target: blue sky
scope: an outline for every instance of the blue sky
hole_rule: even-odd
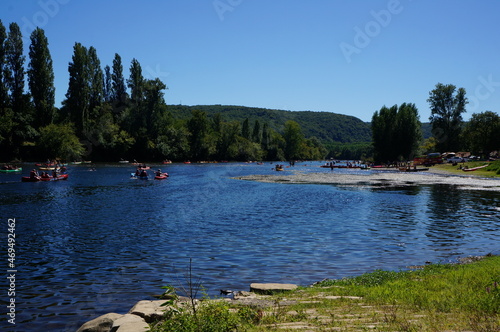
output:
[[[374,112],[382,107],[407,102],[416,104],[422,121],[427,123],[430,112],[427,100],[429,93],[438,82],[464,87],[470,100],[465,117],[488,110],[498,113],[500,102],[500,2],[493,0],[476,1],[456,0],[374,0],[370,1],[300,0],[159,0],[141,1],[119,0],[1,0],[0,17],[6,28],[12,22],[18,23],[22,30],[27,54],[30,33],[36,25],[45,30],[54,64],[57,107],[65,97],[68,80],[68,64],[71,60],[75,41],[88,47],[94,46],[103,66],[111,65],[115,52],[123,58],[124,74],[127,79],[131,60],[135,58],[140,62],[145,77],[158,77],[169,87],[164,96],[167,104],[199,105],[212,104],[239,105],[298,111],[325,111],[355,116],[369,122]]]

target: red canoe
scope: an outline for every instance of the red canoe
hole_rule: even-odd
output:
[[[156,175],[154,178],[154,179],[159,180],[167,179],[169,177],[168,173],[163,173],[160,175]]]
[[[46,181],[50,181],[67,180],[68,176],[68,174],[61,174],[56,177],[40,177],[32,178],[28,176],[24,176],[21,178],[22,182],[35,182]]]

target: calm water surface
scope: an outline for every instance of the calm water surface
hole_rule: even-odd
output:
[[[134,166],[114,165],[97,165],[95,172],[82,165],[70,167],[68,181],[45,183],[20,183],[20,174],[0,174],[0,204],[2,223],[2,269],[7,272],[7,219],[16,218],[16,327],[6,323],[6,310],[8,281],[4,278],[4,291],[1,297],[3,312],[0,323],[14,331],[38,331],[42,325],[46,331],[74,331],[84,322],[107,312],[125,313],[137,302],[162,292],[161,286],[181,283],[191,257],[195,274],[200,277],[209,295],[218,295],[220,289],[248,290],[251,282],[280,282],[307,285],[325,278],[337,278],[382,269],[400,269],[427,261],[447,262],[460,256],[500,253],[500,192],[455,190],[452,186],[434,185],[397,188],[340,187],[324,185],[268,184],[238,180],[231,178],[251,174],[273,174],[272,165],[231,163],[227,164],[174,164],[161,167],[172,175],[165,181],[132,180],[129,176]],[[319,168],[320,163],[306,166],[299,164],[293,169],[307,172],[332,172]],[[333,172],[350,172],[338,169]]]

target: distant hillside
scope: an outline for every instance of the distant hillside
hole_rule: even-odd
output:
[[[255,120],[259,120],[261,125],[267,123],[269,127],[279,132],[282,132],[285,122],[289,120],[296,121],[301,127],[303,132],[306,137],[316,137],[325,143],[334,142],[344,143],[365,142],[371,141],[371,134],[370,123],[366,123],[356,117],[328,112],[298,111],[289,111],[239,106],[213,105],[198,105],[194,106],[170,105],[167,107],[174,117],[182,119],[186,119],[190,118],[192,110],[200,110],[206,112],[210,118],[217,113],[221,114],[224,121],[234,121],[243,122],[247,117],[252,127]]]

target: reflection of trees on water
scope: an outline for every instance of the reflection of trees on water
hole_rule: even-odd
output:
[[[383,250],[388,252],[401,251],[407,251],[406,246],[413,247],[414,239],[418,237],[418,225],[424,213],[422,207],[425,201],[420,194],[422,189],[420,186],[405,186],[403,187],[387,187],[371,188],[370,191],[377,195],[377,199],[372,201],[367,211],[367,229],[370,233],[371,237],[384,244]]]
[[[428,207],[428,225],[426,235],[431,241],[441,244],[439,246],[447,247],[454,244],[463,238],[463,232],[465,220],[461,212],[461,207],[463,203],[463,192],[449,185],[435,185],[431,186]]]
[[[500,198],[500,194],[496,192],[474,191],[462,190],[450,185],[435,185],[430,187],[430,194],[428,202],[428,225],[426,234],[427,238],[443,247],[449,247],[455,245],[463,245],[468,236],[467,230],[472,224],[476,227],[483,228],[485,232],[497,229],[500,225],[500,211],[493,208],[499,206]]]

